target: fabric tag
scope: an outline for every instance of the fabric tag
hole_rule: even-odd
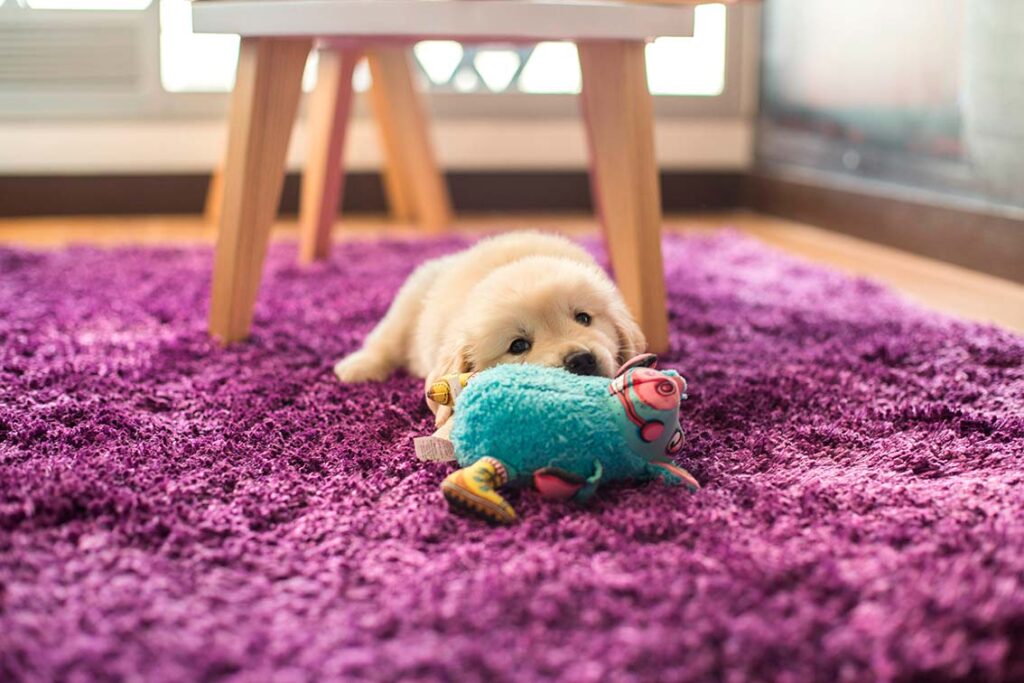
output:
[[[454,447],[450,440],[434,436],[414,437],[414,445],[416,454],[419,460],[423,461],[446,462],[455,460]]]

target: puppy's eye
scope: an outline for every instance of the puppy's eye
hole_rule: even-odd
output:
[[[529,340],[522,338],[517,338],[509,346],[508,352],[514,355],[521,355],[530,350],[532,344]]]
[[[589,326],[592,321],[592,316],[585,312],[577,312],[574,318],[576,322],[584,326]]]

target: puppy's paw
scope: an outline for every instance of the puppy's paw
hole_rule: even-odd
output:
[[[375,353],[362,349],[338,361],[334,367],[334,373],[342,383],[352,383],[370,381],[383,381],[391,374],[393,367],[387,358]]]
[[[449,406],[439,406],[435,414],[435,428],[441,428],[448,424],[453,414],[453,409]]]

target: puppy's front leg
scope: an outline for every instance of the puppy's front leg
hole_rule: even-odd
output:
[[[439,428],[447,424],[450,419],[453,415],[453,410],[451,406],[440,405],[435,411],[435,426]]]
[[[365,381],[383,381],[398,367],[408,365],[409,347],[422,305],[424,295],[440,267],[440,261],[432,261],[422,265],[413,272],[398,292],[385,316],[366,338],[362,348],[337,362],[334,367],[334,372],[341,382],[351,383]]]
[[[365,347],[338,361],[333,368],[335,374],[340,381],[346,383],[351,383],[367,381],[383,381],[392,373],[397,364],[384,352],[371,346],[363,346]]]

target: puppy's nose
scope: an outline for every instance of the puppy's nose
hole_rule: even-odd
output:
[[[592,353],[588,352],[577,352],[569,355],[564,359],[564,367],[570,372],[574,374],[588,376],[597,374],[597,365],[596,360]]]

